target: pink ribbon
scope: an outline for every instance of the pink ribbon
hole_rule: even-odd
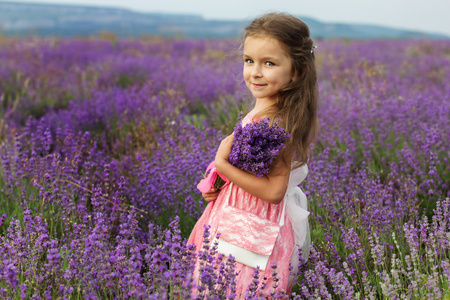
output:
[[[209,170],[209,173],[206,178],[203,179],[198,183],[197,188],[203,193],[205,193],[209,191],[214,184],[217,178],[217,176],[219,176],[225,181],[224,188],[231,181],[226,178],[226,177],[218,172],[217,171],[215,167],[214,161],[212,161],[209,165],[206,170],[207,174]]]

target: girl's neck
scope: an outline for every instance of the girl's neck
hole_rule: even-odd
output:
[[[256,99],[256,101],[255,105],[251,111],[250,113],[251,115],[255,115],[261,112],[274,104],[273,101],[271,101],[265,98],[261,98],[263,99]]]

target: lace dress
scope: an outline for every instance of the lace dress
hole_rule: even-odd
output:
[[[195,244],[197,250],[202,249],[204,225],[211,225],[210,232],[211,241],[216,235],[224,210],[228,206],[250,212],[260,217],[281,225],[279,233],[265,270],[260,270],[260,279],[266,277],[267,294],[272,288],[273,281],[271,264],[275,262],[277,266],[278,280],[278,289],[290,293],[294,279],[290,274],[289,266],[291,262],[295,272],[298,262],[298,247],[302,247],[303,257],[308,258],[310,243],[307,204],[306,196],[298,186],[303,181],[307,174],[309,168],[305,165],[292,171],[290,175],[288,188],[284,199],[278,204],[271,204],[254,196],[232,183],[224,187],[215,201],[209,203],[194,228],[188,240],[188,244]],[[244,299],[247,288],[253,280],[254,268],[236,261],[237,283],[237,299]],[[244,125],[251,121],[252,117],[248,114],[242,121]],[[198,281],[198,269],[196,269],[194,280]]]

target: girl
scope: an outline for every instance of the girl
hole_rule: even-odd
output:
[[[224,228],[233,232],[235,239],[231,238],[227,241],[219,239],[219,247],[222,243],[225,252],[237,258],[237,298],[242,299],[252,279],[256,264],[260,267],[260,279],[267,277],[265,295],[276,286],[277,290],[290,293],[294,279],[290,274],[290,262],[295,269],[298,264],[298,252],[301,248],[306,259],[309,252],[309,230],[306,198],[302,191],[297,187],[307,174],[307,161],[310,144],[316,134],[318,122],[316,113],[318,93],[313,42],[309,35],[309,29],[306,24],[297,18],[287,14],[270,13],[254,20],[245,28],[243,46],[243,75],[246,85],[256,100],[253,109],[242,121],[243,125],[269,116],[272,125],[275,120],[280,120],[279,124],[290,136],[283,151],[279,154],[268,175],[260,178],[234,167],[228,161],[233,139],[231,135],[222,140],[216,154],[214,164],[217,172],[229,179],[230,184],[218,191],[212,189],[208,192],[202,194],[208,205],[191,233],[188,244],[195,244],[198,250],[202,248],[204,225],[210,225],[210,235],[214,236],[219,232],[228,235]],[[273,245],[269,245],[268,252],[260,251],[260,246],[243,236],[239,245],[240,230],[265,244],[273,234],[274,229],[276,233]],[[269,267],[274,263],[277,265],[278,278],[272,278],[273,269]],[[244,223],[238,221],[241,215],[251,215],[251,222],[244,218]],[[256,227],[255,224],[269,224]]]

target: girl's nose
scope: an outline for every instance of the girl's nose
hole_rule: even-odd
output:
[[[251,74],[252,77],[254,78],[258,78],[262,77],[261,67],[259,65],[255,64],[252,69]]]

